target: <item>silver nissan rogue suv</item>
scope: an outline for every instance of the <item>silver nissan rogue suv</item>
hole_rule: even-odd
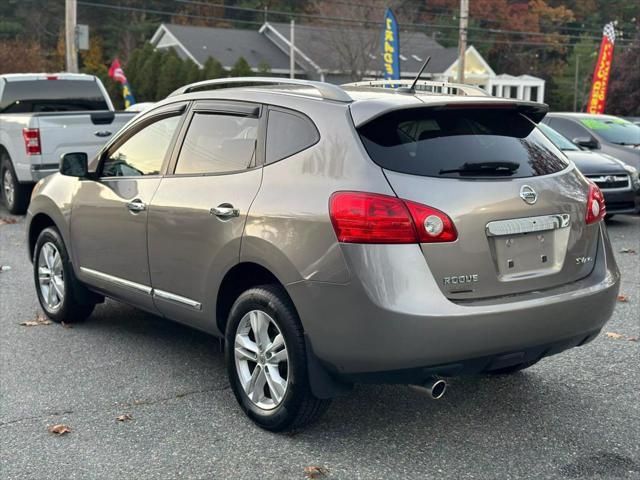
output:
[[[341,87],[318,82],[268,78],[210,80],[184,87],[132,120],[94,159],[71,151],[62,158],[60,171],[36,184],[28,214],[28,241],[38,298],[45,313],[54,321],[83,321],[105,295],[225,339],[229,379],[242,410],[261,427],[274,431],[300,428],[322,414],[331,397],[348,392],[355,382],[415,384],[439,398],[445,390],[444,378],[462,374],[517,372],[548,356],[593,340],[611,315],[619,286],[619,274],[604,224],[605,207],[602,193],[535,127],[547,111],[546,105],[487,96],[473,87],[422,81],[414,87],[385,88],[384,82],[355,83]]]

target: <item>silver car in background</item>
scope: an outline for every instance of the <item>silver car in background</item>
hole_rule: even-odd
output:
[[[333,396],[347,393],[355,382],[414,383],[439,398],[444,392],[446,377],[465,374],[516,372],[560,351],[585,344],[595,338],[613,311],[620,279],[603,220],[606,211],[602,194],[535,126],[547,112],[546,105],[485,96],[471,87],[420,82],[421,92],[408,88],[379,88],[379,82],[338,86],[302,80],[247,78],[210,81],[186,86],[137,117],[92,160],[81,154],[65,154],[60,172],[37,183],[28,214],[28,240],[38,298],[46,314],[55,321],[79,321],[89,316],[97,303],[108,296],[225,339],[230,384],[243,411],[261,427],[276,431],[300,428],[320,416]]]

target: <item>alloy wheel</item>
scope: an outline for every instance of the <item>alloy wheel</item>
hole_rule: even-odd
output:
[[[57,247],[51,242],[47,242],[42,245],[38,258],[38,278],[41,297],[49,311],[55,311],[60,308],[64,300],[65,290],[64,274],[61,255]]]
[[[286,393],[289,382],[289,360],[286,343],[278,326],[272,317],[262,310],[252,310],[243,316],[239,323],[235,336],[234,351],[236,370],[241,384],[246,394],[253,404],[267,411],[276,408],[282,401]]]
[[[12,172],[8,168],[4,171],[3,178],[3,193],[7,206],[12,206],[14,202],[15,194],[15,190]]]

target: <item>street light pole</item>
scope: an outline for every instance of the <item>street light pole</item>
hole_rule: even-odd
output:
[[[290,23],[290,78],[295,78],[295,49],[294,44],[295,38],[294,40],[295,34],[295,20],[292,19]]]
[[[467,46],[467,32],[468,22],[469,0],[461,0],[460,5],[459,41],[458,51],[459,49],[458,66],[458,83],[464,83],[465,78],[464,74],[465,68],[465,58]]]
[[[66,71],[73,73],[78,73],[78,63],[76,37],[77,9],[77,5],[76,0],[65,0],[65,39],[66,61]]]
[[[580,57],[577,53],[576,56],[575,72],[574,79],[574,100],[573,111],[577,113],[578,95],[578,89],[579,67],[579,63]]]

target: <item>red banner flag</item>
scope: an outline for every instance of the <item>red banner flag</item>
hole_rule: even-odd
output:
[[[595,68],[592,83],[592,87],[587,107],[587,113],[600,114],[604,112],[605,108],[607,90],[612,62],[615,39],[615,29],[613,23],[608,23],[604,28],[603,35],[598,58]]]

